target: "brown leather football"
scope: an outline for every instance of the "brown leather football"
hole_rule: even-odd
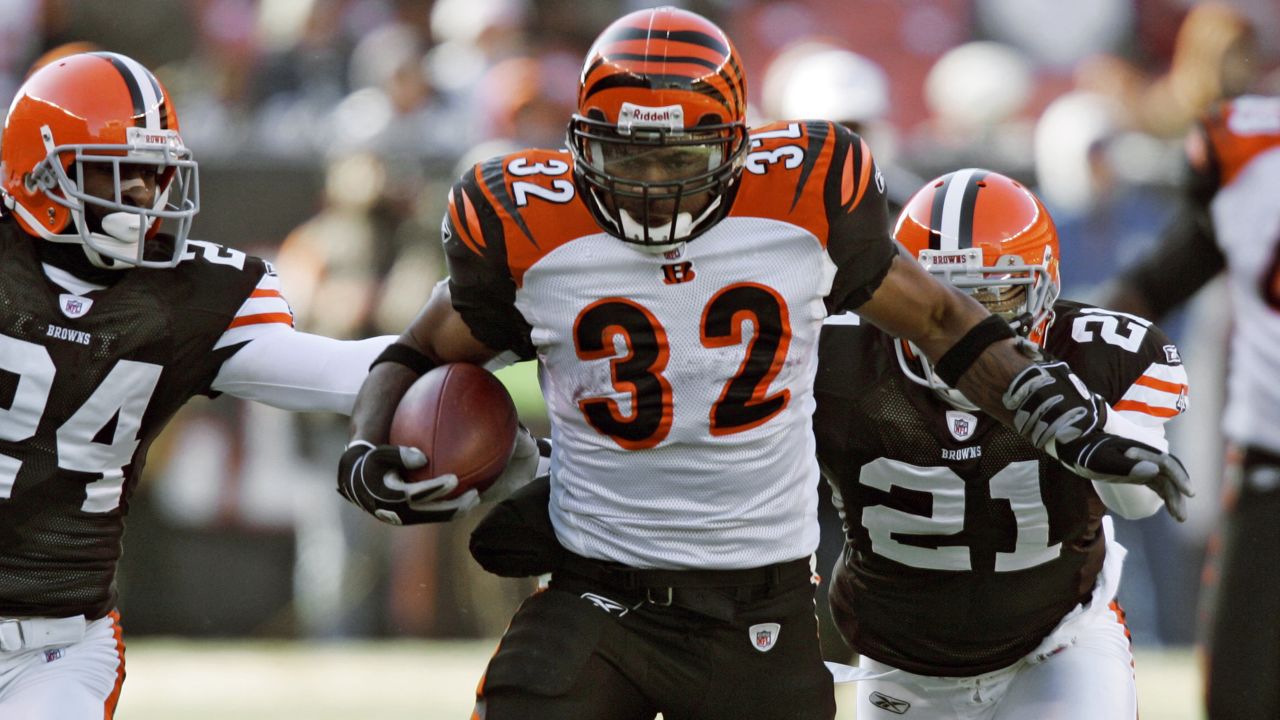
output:
[[[390,443],[420,448],[429,460],[427,466],[410,474],[406,480],[417,481],[453,472],[459,479],[458,488],[443,499],[454,498],[473,487],[482,493],[500,476],[514,450],[518,418],[512,399],[500,381],[491,373],[479,366],[467,363],[449,363],[433,369],[417,380],[403,396],[394,415],[390,431]]]

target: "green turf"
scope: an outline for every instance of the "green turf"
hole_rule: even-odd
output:
[[[494,646],[494,641],[408,641],[331,643],[203,642],[184,640],[142,639],[127,641],[127,680],[116,717],[120,720],[362,720],[464,720],[469,717],[474,687]],[[1141,717],[1163,720],[1201,720],[1198,705],[1199,679],[1190,650],[1140,651],[1137,658]],[[854,718],[848,708],[839,714],[841,720]]]

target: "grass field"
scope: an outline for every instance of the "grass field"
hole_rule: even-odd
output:
[[[474,686],[494,646],[493,641],[409,641],[314,644],[251,642],[198,642],[179,640],[142,639],[128,642],[127,659],[128,677],[116,716],[120,720],[404,720],[466,719],[470,714]],[[1142,720],[1201,720],[1198,708],[1199,677],[1190,650],[1138,651],[1137,663]],[[842,711],[841,720],[853,718],[853,711]]]

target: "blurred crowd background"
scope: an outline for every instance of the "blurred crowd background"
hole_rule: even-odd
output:
[[[0,96],[10,97],[29,67],[47,53],[96,48],[124,52],[152,68],[175,96],[184,138],[200,163],[202,211],[191,234],[275,259],[302,330],[349,338],[400,332],[443,274],[438,230],[449,184],[470,163],[518,146],[562,147],[583,57],[592,38],[625,11],[663,3],[589,0],[6,0],[0,3]],[[1280,4],[1273,0],[1194,2],[1187,0],[692,0],[674,3],[704,14],[726,28],[745,60],[753,121],[820,116],[854,125],[868,141],[899,204],[926,179],[963,166],[981,165],[1023,180],[1042,196],[1057,221],[1062,243],[1064,297],[1086,301],[1154,242],[1177,200],[1183,136],[1197,115],[1218,99],[1246,91],[1280,93]],[[465,553],[472,518],[447,525],[397,529],[380,525],[342,502],[332,487],[336,461],[346,437],[345,418],[298,416],[224,399],[190,405],[157,445],[131,511],[120,587],[131,634],[273,637],[472,637],[498,634],[529,585],[483,575]],[[1185,645],[1196,639],[1201,562],[1217,523],[1221,449],[1217,428],[1229,312],[1220,289],[1210,290],[1164,325],[1180,344],[1192,377],[1191,410],[1172,425],[1173,449],[1186,460],[1198,488],[1189,522],[1178,525],[1163,515],[1117,525],[1130,554],[1121,595],[1138,645]],[[519,366],[503,372],[530,427],[546,430],[532,369]],[[824,543],[821,561],[828,567],[840,539],[837,526]],[[832,660],[846,652],[828,631]]]

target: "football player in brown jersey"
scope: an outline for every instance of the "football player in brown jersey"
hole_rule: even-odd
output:
[[[150,445],[179,407],[195,395],[230,394],[287,409],[349,413],[367,366],[393,338],[344,342],[294,331],[292,313],[270,264],[232,248],[187,238],[199,205],[197,164],[181,139],[175,107],[167,91],[150,71],[128,56],[92,51],[53,60],[24,81],[10,108],[0,140],[0,432],[0,717],[48,720],[100,720],[113,715],[125,673],[115,576],[128,504]]]
[[[881,677],[858,684],[858,718],[898,717],[984,719],[1037,717],[1134,720],[1136,695],[1127,627],[1115,597],[1124,550],[1114,540],[1107,509],[1132,519],[1157,512],[1161,498],[1147,487],[1091,481],[1071,472],[1047,452],[995,420],[939,377],[932,363],[907,341],[899,340],[849,314],[830,318],[821,336],[815,419],[818,457],[844,521],[846,542],[832,579],[831,606],[840,633],[862,657],[861,670]],[[1006,176],[979,169],[965,169],[941,176],[917,191],[898,219],[894,236],[930,273],[971,294],[1046,354],[1069,363],[1107,403],[1107,428],[1165,449],[1162,423],[1185,409],[1187,384],[1176,348],[1155,325],[1139,317],[1058,299],[1059,242],[1052,220],[1034,194]]]
[[[1185,302],[1216,276],[1227,275],[1233,318],[1223,431],[1229,446],[1223,496],[1223,522],[1207,564],[1205,605],[1209,621],[1200,639],[1206,648],[1206,704],[1209,718],[1280,718],[1280,638],[1275,630],[1280,611],[1280,577],[1274,569],[1280,550],[1280,387],[1272,378],[1280,364],[1280,198],[1275,191],[1280,179],[1280,96],[1242,96],[1219,103],[1190,130],[1186,141],[1188,167],[1182,211],[1170,224],[1153,252],[1120,277],[1107,301],[1111,307],[1158,318]]]
[[[1154,447],[1105,432],[1106,408],[1064,365],[1024,353],[1008,323],[898,254],[888,232],[884,183],[868,148],[854,132],[827,121],[790,120],[747,130],[743,63],[723,30],[696,13],[665,7],[636,11],[607,26],[590,50],[581,74],[577,112],[569,122],[568,150],[525,150],[479,163],[454,185],[443,230],[450,274],[415,321],[372,369],[353,412],[353,442],[339,463],[338,484],[346,496],[386,521],[417,522],[447,519],[451,513],[424,510],[410,494],[392,492],[403,450],[385,443],[395,402],[421,372],[446,361],[485,362],[502,353],[539,359],[554,448],[546,512],[563,555],[547,590],[530,597],[515,615],[485,675],[475,713],[490,720],[580,717],[601,719],[832,718],[832,677],[823,664],[817,638],[810,559],[817,542],[817,463],[813,453],[812,391],[819,331],[826,315],[851,307],[938,360],[939,374],[994,416],[1017,427],[1039,447],[1056,441],[1060,458],[1077,472],[1158,488],[1176,514],[1187,478],[1176,459]]]

